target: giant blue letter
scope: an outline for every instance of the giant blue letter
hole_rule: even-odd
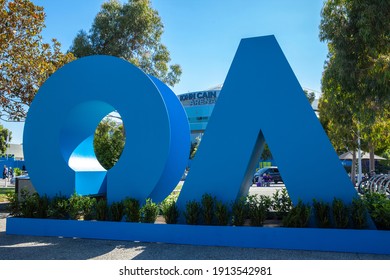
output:
[[[178,99],[170,89],[156,78],[150,77],[136,67],[124,60],[107,56],[93,56],[80,59],[66,65],[50,77],[40,89],[29,110],[24,131],[24,150],[27,166],[32,183],[39,193],[53,196],[60,193],[68,196],[76,192],[80,194],[107,194],[108,202],[119,201],[128,196],[143,200],[149,197],[156,201],[160,201],[166,197],[176,185],[184,171],[187,163],[190,140],[187,117]],[[120,159],[112,169],[106,171],[96,159],[93,146],[93,137],[97,126],[104,116],[115,110],[120,113],[126,130],[126,143]]]
[[[232,201],[248,192],[252,176],[266,139],[274,157],[277,162],[290,196],[294,203],[299,199],[310,203],[314,197],[330,202],[334,197],[340,198],[349,204],[356,193],[331,144],[305,96],[296,78],[273,35],[242,40],[236,54],[202,140],[200,146],[180,195],[178,203],[183,210],[186,201],[195,199],[199,200],[204,193],[210,193],[227,202]]]

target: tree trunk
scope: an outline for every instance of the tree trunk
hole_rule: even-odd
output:
[[[373,172],[375,172],[375,160],[374,155],[375,157],[374,151],[374,147],[370,142],[369,147],[369,152],[370,156],[369,163],[370,174],[373,175]]]
[[[351,172],[350,177],[351,175],[351,180],[354,186],[356,185],[356,166],[357,162],[356,153],[355,151],[351,151],[352,153],[352,159]]]

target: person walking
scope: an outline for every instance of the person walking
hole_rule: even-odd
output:
[[[9,176],[9,181],[10,183],[14,175],[14,172],[12,167],[9,168],[9,174],[8,172]]]
[[[7,166],[5,165],[4,164],[3,173],[3,179],[5,183],[4,187],[7,187],[8,170]]]

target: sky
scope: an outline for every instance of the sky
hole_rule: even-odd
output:
[[[151,0],[152,6],[159,14],[164,25],[164,33],[162,37],[162,43],[166,45],[171,55],[171,63],[180,64],[183,71],[180,82],[172,89],[176,94],[209,89],[224,82],[226,76],[240,41],[243,38],[271,35],[275,35],[301,86],[314,91],[318,95],[321,89],[321,78],[327,54],[327,45],[319,40],[319,32],[320,16],[323,0],[194,0]],[[68,51],[76,34],[82,29],[89,32],[94,18],[99,11],[101,4],[109,0],[31,0],[35,5],[43,6],[46,14],[45,22],[46,26],[42,34],[45,41],[49,42],[51,38],[56,38],[61,43],[63,52]],[[19,144],[23,142],[22,138],[24,123],[11,123],[1,122],[3,126],[11,130],[13,137],[11,143]]]

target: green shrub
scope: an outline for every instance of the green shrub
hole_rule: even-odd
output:
[[[250,196],[248,196],[247,201],[250,221],[250,225],[253,226],[261,226],[263,225],[267,215],[267,212],[271,204],[271,201],[269,197],[262,195],[258,196],[254,195]]]
[[[179,210],[174,199],[172,199],[168,198],[164,200],[161,205],[162,214],[167,224],[176,224],[178,220],[179,216]]]
[[[351,211],[351,217],[352,223],[354,228],[357,229],[367,228],[367,211],[364,201],[359,198],[355,198],[352,200]]]
[[[79,219],[90,220],[95,218],[96,212],[96,199],[91,197],[78,195],[79,194],[75,193],[69,198],[69,217],[72,219]]]
[[[85,196],[82,197],[83,205],[83,214],[84,220],[92,220],[96,219],[96,209],[97,203],[96,198]]]
[[[69,203],[68,198],[60,194],[52,198],[49,204],[48,211],[48,217],[56,219],[68,219],[69,215]]]
[[[156,221],[159,209],[158,205],[155,203],[149,198],[145,201],[147,202],[142,206],[140,213],[141,211],[141,222],[146,223],[153,223]]]
[[[216,224],[221,226],[226,225],[229,223],[229,212],[228,205],[223,203],[222,201],[217,201],[215,205],[215,210]]]
[[[321,228],[328,228],[331,226],[330,217],[330,204],[322,201],[318,201],[315,199],[313,199],[313,207],[316,220],[317,226]]]
[[[378,229],[390,230],[390,201],[385,194],[371,192],[367,192],[364,196],[364,201],[370,215]]]
[[[96,208],[96,219],[100,221],[104,221],[107,220],[108,216],[108,208],[106,199],[100,199],[97,201]]]
[[[82,203],[81,198],[82,197],[75,193],[69,198],[69,215],[70,219],[79,219],[82,215],[83,211],[83,207]]]
[[[28,190],[22,189],[20,195],[21,195],[20,204],[20,208],[21,216],[25,217],[26,218],[32,218],[36,216],[36,214],[38,207],[39,201],[39,197],[38,193],[35,193],[31,194]]]
[[[296,227],[298,228],[307,227],[310,218],[311,208],[309,204],[306,204],[299,200],[296,206],[293,206],[289,213],[283,218],[282,222],[283,226],[288,227]]]
[[[277,219],[283,219],[291,209],[292,207],[292,203],[290,198],[286,189],[284,188],[280,193],[278,189],[272,196],[272,202],[271,206],[275,214]]]
[[[124,209],[124,214],[127,222],[140,222],[141,217],[140,208],[140,201],[134,198],[127,198],[123,201]]]
[[[204,224],[209,225],[213,224],[214,217],[214,213],[215,201],[217,199],[210,194],[204,194],[202,197],[201,202],[202,216]]]
[[[36,218],[46,218],[48,217],[48,213],[49,205],[50,201],[46,194],[42,196],[39,196],[38,194],[37,203],[38,203],[35,215]]]
[[[7,206],[7,212],[8,210],[11,216],[17,217],[21,215],[19,199],[18,198],[18,194],[16,193],[7,193],[6,196],[9,203]]]
[[[22,170],[19,168],[14,168],[13,171],[14,171],[14,175],[17,176],[21,176],[22,174]]]
[[[347,228],[349,224],[349,207],[345,205],[341,199],[334,198],[333,202],[332,203],[332,211],[334,223],[336,228]]]
[[[248,215],[248,209],[246,201],[247,200],[243,197],[242,197],[238,199],[232,204],[232,224],[236,226],[243,226]]]
[[[111,221],[121,221],[123,217],[123,215],[124,207],[123,202],[119,201],[121,202],[115,202],[110,205],[109,210],[109,217]]]
[[[187,224],[191,225],[195,225],[199,223],[199,219],[200,213],[201,208],[200,203],[194,200],[193,200],[186,202],[186,208],[184,213],[185,219]]]

